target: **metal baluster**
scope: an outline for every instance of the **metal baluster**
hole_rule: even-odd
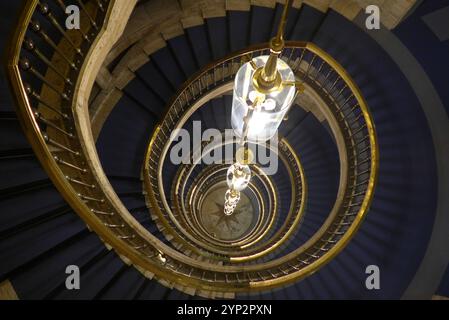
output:
[[[369,178],[366,179],[362,181],[352,185],[351,187],[354,188],[356,188],[366,184],[369,182]]]
[[[327,239],[325,241],[331,244],[333,244],[337,243],[337,240],[333,240]]]
[[[306,252],[305,253],[305,254],[315,259],[319,259],[321,257],[314,254]]]
[[[290,54],[287,60],[287,63],[290,67],[291,60],[294,52],[294,48],[291,48]]]
[[[41,122],[50,127],[56,130],[72,139],[74,138],[74,134],[72,133],[70,133],[61,128],[52,122],[44,118],[39,112],[35,111],[34,114],[37,119]]]
[[[83,56],[83,54],[81,50],[73,41],[67,34],[63,27],[59,24],[55,17],[54,17],[50,11],[48,4],[44,3],[40,3],[39,7],[42,14],[43,15],[49,19],[49,20],[56,28],[64,38],[77,53],[81,56]],[[85,40],[90,42],[90,40],[86,39]]]
[[[133,233],[132,235],[119,235],[118,238],[124,240],[134,239],[136,237]]]
[[[323,84],[328,80],[330,76],[333,71],[333,70],[334,69],[330,68],[323,81]]]
[[[209,74],[208,72],[205,76],[206,85],[206,89],[208,92],[209,88]]]
[[[310,263],[308,260],[307,262],[308,258],[306,258],[306,261],[305,261],[298,257],[296,260],[301,263],[305,265],[310,265]]]
[[[308,76],[311,68],[316,58],[316,55],[313,55],[313,58],[312,58],[310,63],[309,64],[307,68],[306,75],[307,76]]]
[[[315,246],[313,248],[319,251],[326,252],[329,250],[321,247]]]
[[[365,136],[362,140],[359,141],[353,146],[357,146],[367,141],[367,139],[368,141],[370,137],[369,136]]]
[[[203,83],[202,84],[203,77],[201,76],[197,81],[199,89],[200,96],[202,95]]]
[[[371,173],[371,169],[369,169],[371,168],[367,169],[358,173],[357,176],[360,176],[366,174],[370,174]]]
[[[238,273],[235,274],[237,282],[240,283],[241,283],[241,281],[238,275]]]
[[[300,58],[296,67],[295,66],[295,71],[299,71],[300,67],[306,51],[306,49],[302,49],[302,52]]]
[[[362,203],[354,203],[350,204],[342,207],[347,209],[359,206],[361,206]]]
[[[364,190],[362,191],[357,193],[353,193],[349,195],[345,196],[345,199],[352,199],[350,198],[361,196],[366,194],[366,191]]]
[[[91,43],[91,41],[88,35],[80,28],[78,29],[76,29],[80,34],[84,40],[85,40],[89,43]],[[62,0],[56,0],[59,5],[64,12],[66,12],[66,7]],[[96,30],[98,30],[97,28]]]
[[[323,67],[324,67],[325,63],[325,61],[323,60],[319,68],[316,72],[314,77],[310,79],[312,79],[314,81],[316,80],[318,76],[321,72]]]
[[[371,157],[368,157],[362,161],[357,163],[355,166],[351,166],[351,168],[350,166],[351,170],[355,169],[356,165],[357,167],[361,165],[362,165],[371,161]]]
[[[194,91],[192,87],[193,86],[190,86],[187,88],[190,93],[192,98],[195,99],[196,97],[195,93],[194,95]]]
[[[357,212],[351,213],[345,213],[345,216],[349,217],[353,217],[358,215],[359,214],[358,210]]]
[[[171,125],[174,125],[175,123],[171,114],[171,112],[169,112],[168,115],[171,122]]]
[[[329,90],[326,91],[328,91],[328,95],[332,95],[332,92],[334,88],[340,79],[341,81],[341,78],[337,77]]]
[[[93,189],[97,188],[96,187],[95,185],[86,183],[71,177],[66,175],[65,178],[71,182]]]
[[[105,10],[103,5],[101,1],[102,0],[96,0],[97,5],[100,10],[100,11],[104,12]]]
[[[69,117],[68,115],[58,110],[53,106],[49,105],[48,103],[41,99],[40,95],[36,93],[28,83],[25,83],[24,86],[25,90],[27,94],[33,97],[40,103],[48,109],[54,112],[65,119],[68,119]]]
[[[114,213],[112,212],[108,212],[97,210],[91,208],[90,211],[96,214],[98,214],[104,216],[114,216]]]
[[[152,253],[146,255],[147,257],[151,259],[151,258],[155,257],[158,253],[157,253],[154,251],[150,252]]]
[[[338,96],[342,95],[343,91],[347,88],[348,88],[346,83],[344,83],[343,87],[342,87],[336,96]]]
[[[154,157],[150,158],[150,161],[153,162],[153,163],[156,167],[157,169],[158,163],[157,161],[152,158]],[[156,169],[153,170],[156,171]]]
[[[351,133],[350,138],[354,138],[353,137],[364,129],[366,128],[366,123],[365,123],[355,131]]]
[[[351,109],[346,113],[351,114],[358,108],[359,108],[359,104],[357,102],[355,105],[351,107]],[[341,111],[342,114],[344,114],[344,112],[343,108],[338,110]]]
[[[82,200],[89,201],[103,203],[106,201],[103,199],[99,199],[84,195],[80,193],[77,194]]]
[[[271,270],[266,271],[273,277],[271,278],[277,278],[277,274],[272,272]],[[280,272],[282,273],[287,274],[289,273],[285,273],[281,268],[282,267],[278,267],[278,270],[282,271]]]
[[[55,66],[52,62],[48,60],[44,54],[36,47],[32,39],[26,39],[24,42],[25,48],[31,52],[32,52],[52,70],[61,78],[63,79],[65,83],[71,86],[73,85],[72,81],[61,72],[59,68]]]
[[[56,93],[61,96],[64,100],[68,101],[69,99],[68,94],[64,92],[60,92],[55,86],[55,85],[51,83],[38,71],[33,67],[32,68],[30,61],[26,58],[24,58],[20,60],[20,63],[21,67],[24,71],[28,71],[30,72],[49,87],[51,89]]]
[[[224,82],[225,80],[225,63],[224,61],[221,65],[222,72],[221,81]]]
[[[85,6],[81,0],[77,0],[81,8],[84,12],[88,18],[91,24],[94,28],[94,29],[98,31],[99,28],[98,28],[97,24],[91,15],[88,11]]]
[[[102,223],[107,227],[112,228],[123,228],[126,226],[123,224],[111,224],[104,222],[106,223]]]
[[[39,22],[35,20],[33,22],[33,19],[30,23],[32,30],[36,32],[39,35],[45,40],[47,44],[49,44],[52,48],[56,52],[64,59],[73,70],[77,71],[78,69],[75,63],[71,61],[71,59],[66,56],[53,41],[41,28],[41,26]]]
[[[186,103],[187,106],[190,106],[190,101],[188,99],[186,91],[184,91],[184,96]]]
[[[359,120],[363,117],[363,113],[361,111],[360,114],[359,114],[353,119],[349,122],[347,123],[350,125],[352,125],[358,123]]]
[[[345,231],[335,231],[331,232],[333,231],[328,231],[329,234],[334,235],[343,235],[347,232]],[[338,226],[337,229],[339,228]]]
[[[146,244],[142,244],[144,245],[136,246],[132,247],[136,250],[140,250],[148,247],[148,245]]]
[[[296,271],[298,271],[300,268],[296,266],[289,262],[287,262],[287,265],[292,269]]]
[[[177,105],[178,105],[179,99],[175,99],[177,100],[172,104],[174,111],[174,112],[177,116],[179,113]]]
[[[73,164],[61,159],[60,157],[56,156],[53,157],[56,162],[63,165],[79,171],[84,174],[87,173],[87,169],[79,167]]]
[[[43,137],[46,142],[54,146],[64,150],[68,152],[77,156],[79,156],[80,155],[79,151],[75,151],[69,148],[54,140],[49,137],[47,133],[42,133]]]

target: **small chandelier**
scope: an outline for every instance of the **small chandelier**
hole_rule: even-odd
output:
[[[234,85],[231,121],[234,132],[239,138],[239,145],[236,155],[236,162],[227,170],[227,179],[228,189],[225,195],[224,214],[232,215],[240,199],[240,192],[248,186],[251,176],[251,171],[248,164],[252,162],[252,155],[248,147],[249,142],[255,143],[267,141],[275,135],[280,125],[291,106],[297,93],[297,88],[301,86],[296,80],[292,70],[279,56],[284,48],[285,44],[283,35],[288,15],[288,10],[293,0],[286,0],[276,36],[270,40],[270,56],[258,56],[241,66],[236,75]]]

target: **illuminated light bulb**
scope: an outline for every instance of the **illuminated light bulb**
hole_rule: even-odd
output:
[[[263,101],[265,100],[265,95],[258,92],[254,90],[249,92],[248,97],[251,103],[253,103],[258,96],[260,100]]]
[[[269,120],[269,115],[268,115],[264,112],[263,112],[256,110],[253,114],[250,120],[248,125],[249,129],[248,135],[259,135],[262,133],[266,126],[266,124]]]
[[[270,98],[268,99],[266,99],[262,104],[262,108],[267,111],[271,111],[275,109],[276,105],[276,101]]]

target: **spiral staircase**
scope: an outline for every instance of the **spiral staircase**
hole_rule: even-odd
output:
[[[209,214],[211,206],[220,209],[215,197],[225,181],[226,165],[193,163],[174,165],[168,158],[177,141],[170,133],[181,128],[192,133],[195,120],[203,129],[216,129],[221,133],[231,127],[232,83],[239,66],[256,56],[267,53],[283,4],[249,5],[243,9],[224,6],[224,14],[204,9],[201,23],[187,8],[174,31],[158,32],[150,28],[122,36],[114,47],[109,43],[121,14],[119,1],[96,0],[78,1],[83,21],[81,30],[62,30],[66,1],[30,1],[16,10],[22,15],[9,49],[9,89],[4,75],[1,82],[0,145],[0,281],[22,299],[195,299],[199,298],[256,299],[395,299],[413,297],[449,296],[447,257],[444,247],[431,245],[445,219],[439,215],[444,187],[438,159],[445,138],[437,137],[418,93],[398,64],[376,38],[335,9],[295,3],[289,14],[283,60],[290,65],[305,87],[281,126],[278,151],[279,171],[268,176],[254,164],[254,178],[245,199],[250,210],[239,207],[241,213],[228,221]],[[444,1],[423,1],[393,32],[419,59],[422,55],[409,34],[417,30],[418,37],[433,38],[421,30],[420,17],[444,7]],[[418,285],[424,264],[434,250],[439,258],[437,272],[424,272],[437,284],[428,290]],[[448,111],[449,101],[437,69],[423,60],[422,64]],[[368,265],[377,265],[381,271],[381,290],[368,290],[365,285]],[[81,273],[81,289],[66,290],[67,265],[78,265]],[[449,43],[435,41],[431,44],[441,71],[449,68],[443,57]],[[139,10],[158,2],[138,1],[128,24],[139,20]],[[203,141],[200,147],[221,150],[223,144],[213,145],[214,139]],[[168,7],[184,5],[173,0]],[[122,4],[121,11],[134,9]],[[155,38],[144,38],[153,31]]]

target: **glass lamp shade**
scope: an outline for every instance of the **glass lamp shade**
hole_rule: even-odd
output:
[[[247,137],[248,141],[255,143],[268,140],[274,136],[284,117],[292,104],[295,94],[295,86],[288,85],[281,86],[279,90],[271,92],[265,95],[259,93],[253,84],[253,78],[255,71],[249,62],[242,66],[236,74],[234,86],[231,122],[236,135],[241,138],[243,132],[244,118],[257,96],[263,95],[262,102],[258,107],[254,109],[252,116],[248,124],[248,132]],[[283,81],[295,81],[295,77],[290,67],[282,59],[277,59],[277,69],[280,74]],[[260,56],[253,59],[253,61],[258,68],[264,66],[269,56]]]
[[[251,178],[251,171],[248,165],[243,165],[238,162],[229,167],[227,172],[227,176],[226,176],[228,187],[233,190],[237,191],[241,191],[245,189],[248,185]]]

